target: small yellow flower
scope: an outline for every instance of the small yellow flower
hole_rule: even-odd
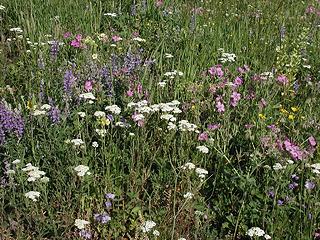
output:
[[[286,109],[282,108],[281,107],[280,112],[281,112],[285,114],[288,114],[289,113]]]
[[[108,126],[110,124],[110,120],[105,117],[101,117],[99,120],[99,122],[101,125],[102,126]]]
[[[259,115],[258,115],[260,119],[265,120],[266,118],[266,116],[265,115],[260,113]]]
[[[288,117],[289,120],[294,120],[295,116],[294,118],[294,115],[290,114]]]
[[[196,108],[195,104],[194,106],[193,104],[191,107],[192,110],[195,110]]]
[[[291,110],[294,112],[298,112],[299,110],[299,108],[297,107],[291,107]]]

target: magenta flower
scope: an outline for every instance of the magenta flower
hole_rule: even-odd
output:
[[[198,137],[198,140],[201,141],[207,141],[208,139],[208,134],[205,132],[201,133],[200,133]]]
[[[224,71],[223,73],[222,67],[221,65],[217,65],[215,66],[214,66],[210,68],[209,68],[208,72],[212,75],[210,76],[216,76],[220,78],[222,78],[224,75]]]
[[[210,130],[215,130],[219,128],[220,128],[220,124],[209,124],[207,128]]]
[[[217,102],[216,103],[216,107],[218,112],[220,112],[220,113],[225,111],[225,109],[224,104],[219,101]]]
[[[68,38],[73,34],[71,32],[67,32],[63,34],[63,38]]]
[[[92,91],[93,87],[92,82],[93,81],[87,80],[84,85],[84,89],[88,92]]]
[[[234,86],[237,87],[241,86],[243,84],[243,80],[238,76],[237,76],[233,83]]]
[[[288,140],[286,140],[283,142],[284,148],[290,155],[294,160],[302,160],[305,154],[304,153],[298,146]]]
[[[82,35],[81,34],[77,34],[74,40],[71,41],[70,45],[76,48],[80,48],[81,46]]]
[[[126,92],[127,94],[127,96],[132,97],[134,93],[132,89],[130,89]]]
[[[311,135],[308,139],[309,144],[313,147],[314,147],[318,144],[317,143],[314,137],[312,136]]]
[[[231,96],[231,100],[230,105],[234,107],[236,107],[241,98],[241,94],[236,92],[233,92]]]
[[[137,88],[137,90],[138,94],[142,94],[143,92],[142,84],[140,83],[138,83]]]
[[[277,78],[278,83],[282,85],[287,85],[289,82],[288,78],[284,75],[282,74],[283,75],[279,75]]]

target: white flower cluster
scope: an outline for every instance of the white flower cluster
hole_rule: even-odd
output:
[[[267,233],[266,235],[265,231],[258,227],[254,227],[250,228],[247,232],[247,235],[251,237],[256,237],[254,236],[260,237],[264,237],[266,239],[271,239],[271,238]]]
[[[133,40],[139,42],[146,42],[146,40],[142,38],[138,37],[134,37]]]
[[[81,139],[73,139],[70,141],[73,145],[74,143],[74,146],[79,146],[84,144],[84,141]]]
[[[96,111],[94,114],[94,116],[98,118],[102,118],[106,116],[106,113],[102,111]]]
[[[8,29],[12,32],[21,33],[24,31],[19,27],[15,27],[17,28],[12,28]]]
[[[178,126],[179,130],[185,132],[183,131],[196,132],[197,130],[197,126],[194,124],[188,122],[188,120],[182,120],[178,122]]]
[[[4,10],[6,8],[2,5],[0,5],[0,10]]]
[[[209,150],[206,146],[202,145],[203,146],[199,146],[195,147],[202,153],[206,153],[205,154],[209,153]]]
[[[222,51],[221,56],[218,60],[222,63],[231,62],[235,62],[236,55],[232,53],[227,53],[223,52]]]
[[[89,167],[84,165],[79,165],[73,169],[77,172],[77,175],[81,177],[86,175],[90,175],[91,173],[89,171]]]
[[[34,191],[30,191],[26,193],[25,192],[25,197],[29,198],[33,201],[36,202],[37,200],[40,196],[40,192]]]
[[[182,76],[183,76],[183,72],[175,70],[171,72],[167,72],[163,75],[172,79],[177,75]]]
[[[148,221],[143,222],[140,228],[141,228],[142,232],[145,233],[150,232],[156,225],[157,224],[153,221],[148,220]]]
[[[101,137],[105,137],[107,132],[107,130],[105,129],[95,129],[96,133]]]
[[[312,172],[316,174],[319,174],[320,176],[320,163],[316,163],[309,166],[312,168]]]
[[[202,181],[206,176],[207,174],[208,176],[208,171],[206,169],[200,168],[196,168],[195,164],[191,163],[192,162],[188,162],[186,163],[180,167],[183,170],[190,171],[195,170],[195,172]]]
[[[22,171],[26,172],[28,174],[28,178],[27,181],[30,182],[34,182],[39,179],[42,182],[48,182],[49,180],[49,178],[44,175],[47,174],[43,171],[40,171],[39,168],[34,166],[30,163],[29,163],[27,164],[26,164],[25,168],[22,168]]]
[[[112,112],[114,114],[119,115],[121,112],[121,108],[116,105],[113,105],[105,107],[105,110]]]
[[[79,99],[80,98],[87,100],[87,99],[90,100],[95,100],[96,99],[94,95],[90,92],[86,93],[83,93],[79,95]]]
[[[48,112],[51,108],[52,107],[48,104],[44,104],[39,108],[41,109],[37,109],[36,110],[37,106],[36,104],[33,108],[33,111],[32,115],[35,116],[45,115],[47,114],[47,110]]]
[[[85,225],[87,225],[91,223],[85,220],[80,219],[76,219],[75,222],[74,226],[75,225],[79,230],[81,230],[85,228]]]

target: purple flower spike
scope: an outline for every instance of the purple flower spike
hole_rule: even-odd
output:
[[[315,183],[309,180],[307,180],[305,184],[305,188],[309,190],[311,190],[315,188]]]

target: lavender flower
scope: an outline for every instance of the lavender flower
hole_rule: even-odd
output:
[[[75,82],[75,78],[72,72],[72,70],[67,70],[64,76],[64,92],[65,92],[67,96],[71,96],[73,86]]]
[[[104,224],[108,223],[111,219],[111,217],[106,213],[102,213],[104,214],[94,214],[94,219],[99,222],[103,224]]]
[[[59,42],[55,40],[53,41],[52,42],[50,51],[51,57],[54,61],[55,59],[56,61],[57,57],[59,50]]]
[[[8,105],[4,102],[0,102],[0,145],[4,143],[5,141],[5,137],[10,134],[14,134],[18,137],[22,137],[24,130],[24,122],[22,116],[17,112],[12,111]]]
[[[92,233],[90,231],[83,229],[79,232],[79,236],[85,239],[92,239]]]
[[[107,193],[106,195],[105,193],[105,198],[108,199],[112,199],[112,201],[115,197],[115,194],[111,193]]]
[[[307,180],[305,184],[305,188],[309,190],[311,190],[315,188],[315,183],[309,180]]]
[[[60,122],[60,111],[58,107],[56,106],[53,107],[52,106],[49,112],[49,116],[51,120],[54,124],[56,124]]]

